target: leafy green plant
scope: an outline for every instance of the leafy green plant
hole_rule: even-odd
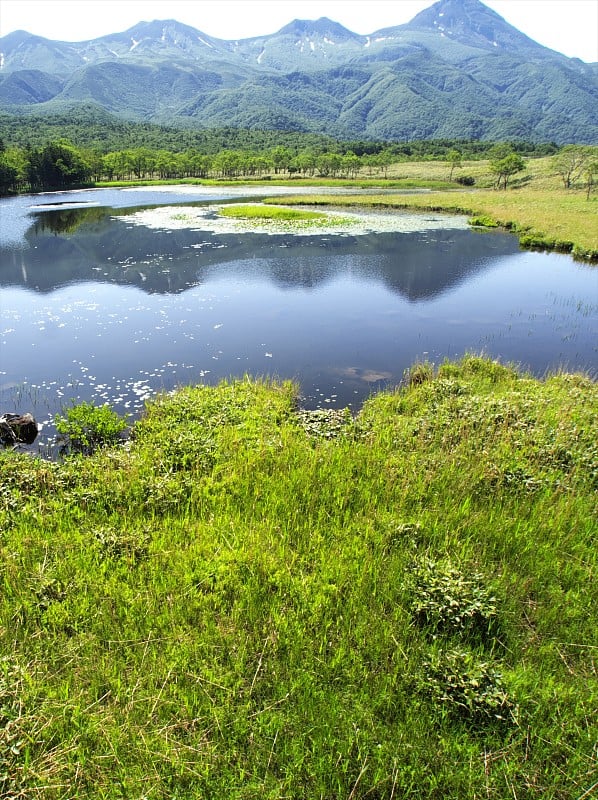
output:
[[[424,663],[424,674],[421,680],[421,690],[448,711],[451,715],[455,714],[476,723],[487,723],[495,721],[517,723],[518,713],[517,706],[510,697],[503,683],[501,674],[492,662],[478,660],[474,653],[467,651],[453,649],[440,652]]]
[[[309,435],[315,438],[321,438],[330,439],[335,438],[346,432],[353,419],[349,408],[342,409],[323,409],[307,410],[303,409],[297,411],[297,417],[300,424]]]
[[[139,531],[123,530],[106,526],[94,530],[93,535],[98,544],[103,555],[112,558],[124,558],[133,563],[137,562],[147,557],[149,548],[149,534],[143,530]]]
[[[64,451],[77,453],[90,454],[100,447],[117,443],[127,426],[126,419],[120,416],[107,405],[97,406],[87,402],[83,402],[68,409],[65,415],[56,415],[55,420],[56,429],[61,436]]]
[[[496,600],[486,587],[483,576],[478,573],[465,574],[450,563],[426,559],[417,564],[413,572],[413,601],[412,612],[419,623],[429,627],[435,633],[477,633],[485,636],[489,634],[497,618]]]
[[[480,215],[471,217],[468,221],[471,226],[475,227],[479,227],[494,228],[498,227],[498,223],[494,219],[487,215]]]

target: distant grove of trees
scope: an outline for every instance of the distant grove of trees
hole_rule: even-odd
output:
[[[443,140],[402,143],[374,142],[339,142],[323,137],[293,135],[277,137],[282,144],[269,132],[245,132],[226,129],[212,132],[201,132],[200,146],[189,146],[179,150],[146,145],[107,150],[99,144],[78,146],[63,137],[36,144],[27,143],[7,145],[0,138],[0,194],[51,189],[62,189],[93,184],[101,181],[155,179],[211,179],[260,178],[268,175],[286,177],[294,175],[331,178],[355,178],[358,174],[386,177],[390,164],[407,160],[442,160],[446,162],[450,180],[464,158],[488,158],[498,188],[505,188],[513,175],[525,168],[524,155],[553,155],[556,173],[562,176],[565,186],[570,186],[582,177],[595,180],[596,148],[577,146],[558,147],[554,144],[470,142]],[[182,143],[189,144],[190,132],[181,132]],[[252,146],[231,146],[245,141]],[[156,141],[155,130],[149,140]]]

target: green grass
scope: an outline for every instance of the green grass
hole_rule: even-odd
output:
[[[292,208],[285,208],[260,204],[248,205],[235,205],[222,206],[219,210],[219,215],[224,217],[247,220],[270,221],[291,221],[312,222],[317,223],[330,221],[330,216],[325,213],[305,210],[299,210]]]
[[[350,179],[311,177],[299,177],[273,178],[269,176],[257,178],[245,176],[233,179],[197,178],[161,179],[139,179],[104,181],[99,181],[92,185],[98,188],[114,188],[138,186],[185,185],[218,186],[247,186],[309,186],[363,188],[424,189],[449,189],[454,185],[444,178],[411,177],[407,178],[364,178]]]
[[[304,204],[320,206],[387,208],[441,211],[466,214],[478,219],[484,219],[487,226],[492,223],[510,230],[519,235],[521,246],[570,253],[581,260],[598,261],[598,198],[592,197],[589,201],[580,193],[556,189],[551,192],[542,190],[520,189],[515,191],[500,192],[487,190],[471,191],[432,192],[425,194],[401,195],[299,195],[264,199],[265,203]]]
[[[310,210],[283,207],[274,205],[256,204],[242,205],[234,204],[220,207],[218,212],[220,216],[240,220],[250,229],[257,228],[272,230],[279,232],[296,232],[300,229],[318,229],[356,224],[354,219]]]
[[[38,800],[145,798],[169,800],[276,798],[473,798],[567,800],[584,796],[598,779],[595,762],[597,683],[596,493],[598,476],[597,385],[582,375],[555,375],[541,382],[473,355],[458,364],[416,365],[401,390],[371,397],[359,415],[297,411],[294,385],[245,379],[210,387],[188,387],[153,400],[127,443],[50,464],[12,452],[0,453],[0,644],[0,796]]]
[[[299,211],[295,208],[280,208],[276,206],[252,205],[231,205],[222,207],[219,212],[221,217],[232,217],[235,219],[265,219],[282,220],[286,221],[291,220],[317,220],[328,219],[328,216],[320,211]]]

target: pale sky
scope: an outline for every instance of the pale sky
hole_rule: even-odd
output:
[[[293,19],[315,19],[326,16],[359,34],[369,34],[379,29],[408,22],[420,11],[433,4],[433,0],[0,0],[0,36],[20,29],[51,39],[66,41],[81,41],[125,30],[140,21],[175,19],[214,37],[225,39],[237,39],[274,33]],[[587,62],[598,61],[598,0],[486,0],[485,4],[518,29],[539,43],[571,57],[577,57]]]

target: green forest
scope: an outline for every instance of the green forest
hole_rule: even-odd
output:
[[[121,121],[95,115],[87,122],[84,117],[56,115],[36,120],[34,127],[26,116],[0,115],[0,194],[51,189],[62,189],[95,184],[101,181],[194,179],[258,179],[270,175],[333,178],[355,178],[359,173],[386,177],[386,171],[391,164],[404,160],[445,160],[455,164],[461,159],[486,159],[496,144],[489,142],[444,139],[389,143],[381,141],[339,141],[323,135],[235,129],[186,129]],[[521,156],[542,156],[556,154],[560,148],[554,143],[535,144],[523,141],[509,142],[509,150]]]

